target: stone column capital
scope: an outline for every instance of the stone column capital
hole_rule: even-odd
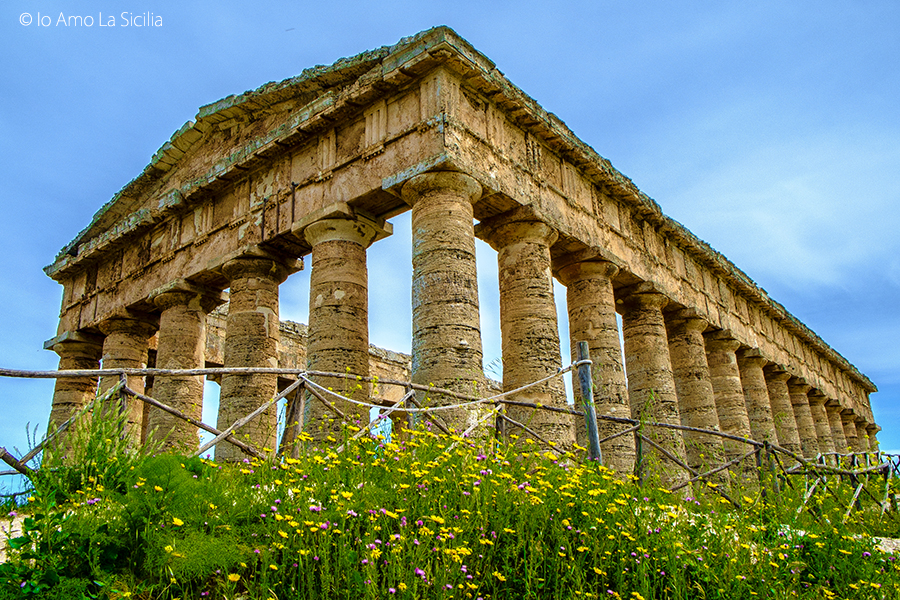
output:
[[[149,339],[155,333],[158,328],[158,319],[151,315],[135,314],[133,315],[118,315],[107,318],[99,323],[99,329],[107,336],[117,333],[128,333],[128,334]]]
[[[281,284],[293,270],[289,266],[272,258],[253,256],[239,256],[229,260],[222,265],[222,271],[230,281],[241,278],[260,277],[270,279]]]
[[[476,226],[476,233],[497,251],[512,244],[520,242],[527,242],[538,243],[550,247],[555,243],[558,237],[558,232],[551,226],[533,217],[512,215],[508,219],[501,215],[485,221]]]
[[[59,335],[47,341],[43,344],[44,349],[53,351],[58,354],[61,358],[66,357],[76,358],[99,359],[102,353],[103,338],[99,335],[90,334],[78,331],[70,331]]]
[[[434,193],[443,193],[452,192],[458,195],[466,197],[473,204],[482,196],[482,187],[475,179],[461,172],[447,171],[437,171],[416,175],[403,184],[401,191],[401,198],[410,205],[414,205],[421,197]]]
[[[309,225],[304,230],[304,236],[308,243],[313,246],[330,241],[339,241],[355,243],[367,249],[376,239],[378,232],[373,226],[356,219],[329,218],[320,220]]]
[[[806,395],[809,390],[812,389],[812,385],[807,384],[803,378],[792,376],[788,381],[789,392],[793,395],[795,394],[800,395]]]
[[[791,374],[778,365],[770,365],[763,368],[767,380],[782,382],[786,383],[791,376]]]
[[[866,428],[866,430],[870,436],[874,436],[876,434],[881,431],[881,427],[875,424],[867,423]]]
[[[670,303],[670,299],[662,293],[654,292],[646,292],[644,293],[638,293],[630,295],[622,299],[622,303],[625,307],[635,309],[656,309],[660,310]]]
[[[672,334],[677,334],[682,332],[689,333],[687,332],[703,334],[709,325],[706,320],[696,316],[686,317],[680,317],[676,315],[668,321]]]
[[[706,344],[706,348],[708,352],[726,352],[735,353],[741,345],[739,341],[733,338],[730,333],[723,330],[718,330],[707,333],[704,337]]]
[[[768,363],[767,359],[761,356],[752,354],[745,350],[738,350],[736,354],[739,365],[743,367],[750,367],[762,369]],[[751,348],[749,352],[754,351]]]
[[[572,263],[558,270],[556,276],[564,285],[569,286],[574,282],[583,280],[594,279],[611,280],[619,271],[619,267],[612,262],[601,260],[591,260]]]
[[[178,279],[155,290],[149,294],[148,298],[158,308],[163,311],[174,306],[184,305],[193,310],[208,313],[228,301],[228,294],[220,290],[192,283],[182,279]]]
[[[808,394],[809,400],[811,405],[820,405],[824,407],[827,400],[827,396],[819,390],[813,387]]]

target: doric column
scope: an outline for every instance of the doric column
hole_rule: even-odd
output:
[[[877,434],[881,429],[880,427],[874,424],[867,424],[866,428],[869,439],[869,446],[871,451],[875,452],[879,452],[879,444],[877,438]]]
[[[117,316],[102,322],[99,327],[105,335],[103,346],[102,368],[107,369],[121,368],[140,369],[146,368],[150,336],[154,335],[158,323],[152,316]],[[143,412],[143,403],[132,398],[128,398],[127,425],[128,434],[134,442],[142,442],[141,436]],[[144,393],[145,380],[144,376],[128,376],[126,382],[129,388],[139,393]],[[101,377],[100,390],[104,391],[114,386],[119,378],[114,376]]]
[[[473,224],[473,203],[481,197],[481,184],[465,174],[454,172],[435,172],[417,175],[404,184],[401,195],[412,207],[411,225],[412,229],[412,382],[446,388],[467,393],[478,393],[484,381],[476,268],[475,242]],[[456,429],[463,430],[477,419],[478,411],[460,411],[440,412]],[[458,399],[429,397],[427,404],[456,404]]]
[[[478,232],[498,253],[498,260],[503,367],[503,390],[508,391],[556,373],[561,366],[561,358],[551,270],[550,247],[557,238],[557,232],[546,224],[526,214],[515,212],[491,218],[479,224]],[[570,416],[522,407],[508,406],[507,413],[511,418],[525,424],[547,440],[569,449],[575,441],[574,421]],[[510,399],[550,406],[566,407],[564,384],[561,378],[555,378],[541,385],[529,388]]]
[[[815,427],[819,448],[819,452],[823,454],[829,454],[835,452],[835,448],[828,416],[825,405],[827,397],[817,389],[812,389],[808,395],[811,414]]]
[[[623,329],[625,361],[629,385],[629,397],[634,418],[644,421],[653,421],[681,425],[681,421],[668,347],[667,335],[662,310],[669,300],[662,294],[653,292],[632,294],[623,300]],[[644,433],[683,461],[687,459],[681,430],[656,428],[647,428]],[[661,478],[664,485],[672,485],[688,480],[687,475],[681,468],[655,461],[654,468]],[[655,451],[645,447],[645,455],[659,457]]]
[[[871,451],[867,429],[867,422],[862,417],[858,417],[856,421],[857,436],[860,452],[867,452]]]
[[[99,368],[102,354],[102,337],[77,332],[70,332],[47,341],[43,347],[53,350],[59,355],[59,370],[87,370]],[[48,434],[53,432],[93,399],[97,391],[98,377],[56,378],[48,429]],[[60,445],[65,455],[68,445],[61,441]]]
[[[849,452],[860,452],[860,446],[855,422],[856,420],[856,416],[853,410],[844,408],[840,414],[844,435]]]
[[[711,379],[715,395],[720,427],[723,432],[746,438],[751,438],[750,424],[736,354],[741,343],[725,330],[705,334],[707,355]],[[723,441],[727,460],[732,460],[748,452],[753,447],[731,440]],[[747,458],[742,464],[742,471],[745,479],[756,476],[755,460]]]
[[[719,420],[713,387],[710,376],[703,333],[709,324],[705,320],[691,316],[685,317],[675,314],[668,321],[668,346],[677,396],[681,424],[690,427],[719,431]],[[721,464],[724,453],[722,438],[684,430],[683,436],[688,462],[693,468],[703,471]]]
[[[841,416],[842,407],[837,400],[829,398],[826,402],[825,406],[828,418],[835,450],[838,453],[844,454],[848,452],[848,443],[845,436]]]
[[[752,439],[762,442],[778,443],[767,385],[763,369],[768,361],[760,355],[758,350],[754,349],[738,350],[738,364],[744,397],[748,412]]]
[[[800,439],[803,456],[809,459],[815,459],[819,452],[819,446],[817,432],[813,418],[807,393],[812,388],[802,378],[792,377],[788,381],[788,388]]]
[[[802,448],[787,383],[791,375],[776,365],[770,365],[764,369],[777,437],[780,446],[798,455],[802,454]]]
[[[324,219],[305,227],[305,238],[312,247],[311,263],[307,364],[309,370],[348,373],[364,377],[369,375],[368,288],[366,250],[376,237],[377,232],[374,226],[359,219]],[[322,441],[329,432],[339,432],[342,426],[320,402],[310,398],[306,403],[303,428],[317,441]],[[370,383],[363,381],[321,377],[315,379],[316,383],[359,401],[369,402]],[[352,420],[368,423],[368,409],[350,402],[329,398]]]
[[[567,288],[567,301],[572,361],[577,360],[577,341],[587,341],[592,362],[591,368],[596,415],[631,418],[615,307],[612,280],[619,269],[612,263],[600,260],[574,262],[558,269],[557,276]],[[634,460],[633,435],[627,434],[601,445],[603,464],[624,475],[632,471]],[[628,427],[598,418],[599,437],[603,439]],[[576,437],[580,445],[587,447],[586,428],[581,420],[575,421]],[[574,385],[576,407],[581,405],[580,386]]]
[[[205,367],[206,325],[206,314],[227,300],[220,291],[202,288],[185,281],[178,281],[150,295],[153,302],[161,311],[157,344],[156,367],[163,369],[195,369]],[[202,376],[159,376],[154,379],[153,394],[155,398],[199,421],[202,415],[204,385]],[[155,407],[150,407],[147,417],[147,430],[156,440],[164,439],[164,448],[184,452],[193,452],[198,446],[198,428]]]
[[[221,269],[230,282],[230,295],[224,346],[224,367],[267,367],[274,368],[278,366],[277,345],[279,336],[278,287],[292,270],[281,261],[260,256],[243,256],[229,260]],[[239,419],[249,414],[277,393],[277,376],[266,374],[230,374],[223,377],[221,388],[217,428],[224,431]],[[273,406],[236,431],[235,435],[246,440],[260,450],[275,449],[277,408]],[[216,460],[239,460],[244,454],[235,446],[224,441],[216,446]]]

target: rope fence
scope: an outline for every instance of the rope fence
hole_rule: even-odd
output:
[[[250,457],[265,460],[269,455],[235,436],[235,432],[281,400],[286,400],[286,424],[278,449],[280,456],[299,458],[302,425],[298,417],[305,412],[306,392],[339,420],[352,425],[350,418],[335,404],[337,400],[381,413],[334,450],[338,454],[344,451],[348,442],[367,434],[393,412],[418,415],[444,433],[456,438],[447,451],[451,451],[460,443],[473,444],[466,439],[489,419],[493,419],[497,436],[509,435],[509,427],[520,429],[538,442],[552,448],[556,446],[524,423],[510,417],[504,411],[505,406],[516,406],[584,418],[588,441],[587,458],[602,464],[601,446],[621,436],[633,435],[636,453],[634,477],[641,483],[644,477],[645,448],[653,450],[676,468],[686,472],[689,478],[669,488],[673,493],[701,481],[712,483],[714,477],[754,458],[759,475],[762,495],[766,495],[765,478],[771,479],[772,491],[778,495],[782,484],[793,487],[791,478],[804,480],[807,489],[801,511],[819,487],[837,497],[830,485],[850,481],[856,488],[845,516],[845,521],[855,506],[860,509],[863,492],[880,507],[881,513],[898,511],[898,497],[892,493],[890,479],[900,476],[900,455],[877,452],[857,453],[824,453],[810,460],[772,442],[749,439],[724,432],[662,422],[644,422],[633,419],[596,414],[589,353],[585,342],[578,342],[577,360],[555,373],[518,388],[487,397],[478,397],[449,389],[378,377],[299,369],[232,367],[192,369],[105,369],[50,371],[29,371],[0,368],[0,377],[21,378],[82,378],[116,377],[117,383],[79,410],[20,459],[0,446],[0,457],[12,470],[0,471],[0,475],[23,475],[31,479],[36,472],[26,464],[97,405],[103,405],[118,397],[120,412],[124,412],[130,398],[164,411],[215,436],[191,454],[197,458],[223,441],[233,444]],[[127,384],[127,376],[149,377],[233,375],[264,374],[297,377],[285,389],[222,431],[156,399],[131,389]],[[708,435],[750,446],[749,452],[700,473],[645,433],[654,429],[667,429]],[[584,409],[545,405],[508,399],[514,395],[575,371]],[[378,404],[346,397],[311,380],[318,377],[361,381],[405,388],[402,398],[389,404]],[[492,408],[460,434],[456,434],[440,419],[440,413],[450,410],[471,409],[486,405]],[[456,403],[425,406],[416,398],[416,391],[455,399]],[[865,486],[874,474],[884,478],[884,497],[880,501]],[[599,440],[597,420],[623,425],[625,429]],[[725,490],[714,484],[708,486],[733,506],[740,506]],[[790,466],[785,468],[782,457],[790,460]]]

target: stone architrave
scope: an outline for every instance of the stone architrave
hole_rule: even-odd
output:
[[[758,350],[754,349],[738,350],[737,356],[742,387],[753,439],[760,442],[778,443],[768,389],[763,369],[768,361],[760,355]]]
[[[54,431],[95,398],[98,386],[98,377],[56,378],[47,434]],[[45,347],[51,349],[59,355],[59,370],[94,370],[99,368],[102,354],[102,338],[76,332],[61,339],[55,338],[46,343]],[[65,440],[66,436],[53,446],[62,449],[62,455],[67,454],[70,446]]]
[[[689,427],[719,431],[719,420],[713,386],[711,381],[703,333],[709,325],[705,320],[693,316],[683,317],[676,314],[668,319],[668,346],[677,396],[679,412],[682,424]],[[688,464],[702,472],[722,464],[724,455],[722,438],[684,430],[683,435]]]
[[[667,336],[662,309],[670,301],[663,294],[652,292],[631,294],[623,300],[623,329],[625,361],[629,385],[629,395],[633,417],[644,422],[657,422],[680,425],[681,420],[668,346]],[[668,487],[688,480],[688,474],[681,468],[673,465],[654,450],[645,444],[645,456],[650,467],[661,479],[662,484]],[[685,447],[681,431],[674,429],[646,427],[643,434],[653,440],[682,461],[686,461]]]
[[[861,451],[856,425],[856,415],[852,409],[843,409],[840,414],[844,435],[849,452],[854,453]]]
[[[503,214],[479,223],[478,232],[498,253],[498,260],[503,367],[503,390],[509,391],[554,374],[562,366],[551,270],[550,247],[557,238],[557,232],[546,224],[517,211],[511,215]],[[524,424],[548,441],[567,451],[575,443],[574,420],[570,416],[518,406],[510,405],[505,409],[510,418]],[[511,400],[564,408],[567,406],[562,378],[555,378],[511,396]]]
[[[800,438],[803,456],[808,459],[815,459],[819,452],[819,445],[817,432],[812,415],[808,394],[811,386],[802,379],[793,376],[788,382],[788,388]]]
[[[412,382],[450,389],[458,392],[477,395],[484,389],[483,356],[480,323],[473,217],[473,204],[481,197],[482,187],[475,179],[459,172],[431,172],[415,176],[403,185],[402,194],[404,201],[412,205],[411,225],[412,229]],[[479,410],[453,409],[436,413],[453,428],[461,432],[475,423],[482,414]],[[459,403],[458,399],[422,393],[419,400],[426,405],[446,405]]]
[[[278,299],[279,286],[292,270],[281,260],[260,256],[240,256],[225,263],[221,269],[230,282],[230,295],[224,346],[224,367],[263,367],[274,368],[278,366],[277,347],[279,334]],[[277,394],[277,376],[268,374],[226,374],[222,380],[217,428],[223,431]],[[277,408],[274,405],[235,432],[235,436],[248,442],[261,451],[274,451],[276,442]],[[216,446],[216,460],[236,461],[244,457],[240,449],[224,440]]]
[[[819,446],[819,453],[826,455],[832,454],[836,451],[832,435],[832,433],[825,404],[828,398],[817,389],[812,389],[808,395],[811,414],[814,422]]]
[[[764,369],[773,415],[779,445],[797,455],[802,455],[802,447],[788,387],[787,382],[791,375],[776,365],[771,365]]]
[[[612,263],[600,260],[584,260],[563,266],[557,272],[557,276],[566,287],[572,362],[577,359],[577,342],[587,341],[592,362],[591,368],[596,415],[631,418],[623,360],[615,309],[615,301],[611,279],[619,269]],[[625,434],[601,445],[603,464],[620,473],[627,474],[633,470],[634,458],[633,435]],[[597,418],[600,440],[611,436],[629,427]],[[580,419],[576,419],[576,438],[579,445],[587,447],[586,427]],[[581,404],[580,386],[574,385],[576,408]]]
[[[305,228],[304,234],[312,249],[311,262],[307,365],[310,370],[346,373],[367,378],[369,372],[368,298],[367,249],[377,236],[375,227],[359,219],[330,218],[314,222]],[[343,424],[318,401],[308,396],[305,406],[303,430],[309,433],[316,442],[322,442],[329,433],[339,433]],[[317,377],[313,381],[359,402],[370,402],[370,384],[363,380]],[[351,425],[362,426],[369,422],[369,408],[331,396],[330,400],[351,420]]]
[[[825,405],[836,453],[845,454],[848,452],[848,443],[845,436],[841,414],[843,408],[837,400],[828,398]]]
[[[752,434],[736,354],[741,342],[732,337],[731,333],[726,331],[718,331],[705,334],[707,355],[711,381],[714,389],[720,427],[723,432],[744,438],[750,438]],[[727,439],[723,442],[726,459],[732,460],[741,456],[753,449],[750,445]],[[756,477],[756,468],[754,459],[748,458],[740,465],[744,480]]]
[[[153,302],[161,311],[157,346],[156,367],[162,369],[196,369],[205,367],[206,323],[206,314],[227,300],[219,290],[205,289],[183,281],[179,281],[151,295]],[[184,413],[197,421],[201,421],[204,383],[202,376],[179,376],[159,376],[154,379],[153,396],[160,401]],[[198,443],[198,428],[185,421],[155,407],[150,407],[147,417],[146,430],[158,440],[163,440],[163,449],[190,453],[196,450]]]
[[[149,340],[154,334],[158,326],[157,320],[149,315],[130,315],[110,318],[100,323],[99,328],[105,335],[103,346],[102,369],[124,368],[133,369],[142,369],[147,367]],[[142,442],[141,436],[144,406],[141,401],[128,397],[127,426],[128,436],[136,443]],[[145,393],[145,380],[143,376],[129,375],[126,379],[127,387],[138,393]],[[118,382],[118,376],[103,376],[100,382],[100,391],[106,391]]]

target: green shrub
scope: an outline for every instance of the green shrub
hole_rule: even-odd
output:
[[[803,508],[806,481],[796,477],[776,495],[772,489],[740,493],[737,508],[709,487],[697,486],[693,495],[684,497],[620,476],[600,466],[542,450],[529,440],[470,448],[463,439],[407,430],[395,444],[363,439],[350,443],[342,454],[306,448],[299,460],[257,461],[223,465],[171,455],[135,458],[126,472],[91,472],[90,493],[48,480],[37,487],[32,525],[2,576],[8,593],[24,581],[37,586],[53,570],[60,581],[39,591],[49,594],[71,578],[85,582],[85,593],[120,598],[343,598],[673,598],[884,598],[900,596],[900,573],[892,558],[876,550],[870,531],[895,529],[894,515],[869,502],[843,521],[855,487],[830,475],[829,490],[815,489]],[[883,481],[873,477],[866,490],[883,494]],[[69,482],[70,474],[53,470]]]

